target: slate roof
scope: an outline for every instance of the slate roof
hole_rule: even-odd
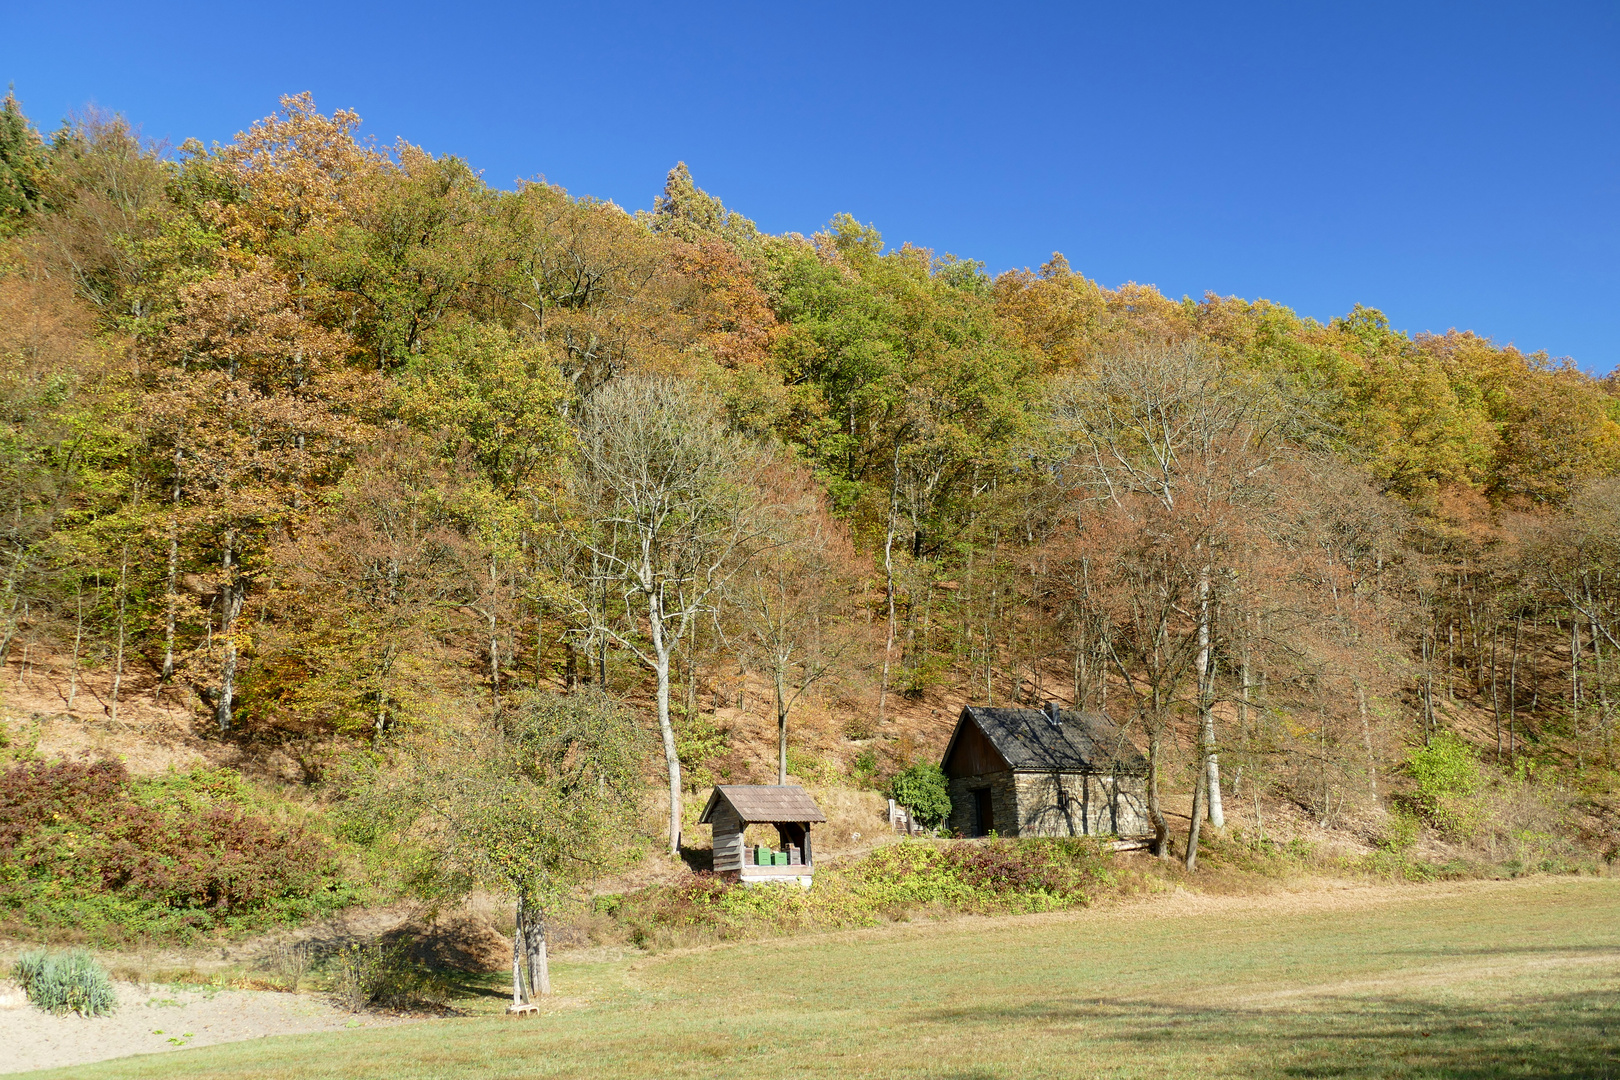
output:
[[[699,824],[712,822],[711,816],[722,798],[728,801],[745,823],[787,823],[824,822],[828,820],[804,789],[798,785],[721,785],[716,786],[699,820]]]
[[[1140,775],[1147,772],[1147,761],[1115,723],[1103,713],[1061,710],[1061,726],[1052,726],[1044,710],[977,706],[966,706],[956,732],[970,717],[1015,772],[1063,772]],[[958,737],[955,733],[941,760],[948,761]]]

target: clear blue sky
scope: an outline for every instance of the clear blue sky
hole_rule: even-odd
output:
[[[1607,374],[1620,360],[1620,3],[1228,3],[992,4],[584,3],[80,4],[5,0],[0,6],[0,71],[42,127],[89,103],[125,113],[154,138],[224,140],[273,108],[279,93],[312,90],[321,109],[355,108],[382,142],[402,136],[437,153],[461,154],[498,186],[533,175],[631,207],[649,207],[669,166],[685,159],[699,184],[772,231],[813,231],[841,210],[876,225],[886,237],[986,261],[991,271],[1042,263],[1054,249],[1102,283],[1150,282],[1170,294],[1263,296],[1324,320],[1365,302],[1408,331],[1467,328]]]

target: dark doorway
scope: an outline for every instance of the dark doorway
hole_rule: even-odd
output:
[[[995,828],[990,788],[983,788],[972,791],[973,801],[973,836],[987,836]]]

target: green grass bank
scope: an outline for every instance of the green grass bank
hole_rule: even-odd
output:
[[[263,1040],[35,1075],[43,1077],[205,1077],[220,1080],[388,1077],[404,1080],[539,1077],[648,1078],[799,1077],[1016,1078],[1043,1077],[1620,1077],[1620,880],[1583,878],[1531,878],[1421,886],[1364,887],[1265,897],[1177,897],[1098,910],[889,927],[612,961],[556,964],[557,1000],[548,1014],[531,1020],[481,1015],[385,1030]]]

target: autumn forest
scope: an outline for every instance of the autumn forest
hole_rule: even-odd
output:
[[[631,211],[536,180],[501,190],[459,158],[360,139],[356,114],[320,112],[309,96],[290,97],[227,145],[153,146],[122,117],[85,114],[43,134],[8,97],[0,121],[0,658],[8,673],[46,653],[103,678],[110,720],[137,686],[185,706],[206,738],[311,748],[308,783],[336,787],[407,752],[466,738],[545,694],[593,694],[636,718],[630,769],[657,816],[658,846],[678,850],[699,784],[806,776],[872,786],[941,750],[908,721],[925,702],[1061,703],[1112,715],[1149,758],[1156,844],[1185,851],[1184,821],[1221,823],[1223,801],[1279,797],[1326,822],[1409,790],[1413,749],[1457,742],[1494,775],[1558,786],[1568,829],[1612,846],[1620,685],[1620,379],[1464,332],[1406,335],[1367,305],[1321,323],[1270,300],[1165,296],[1150,285],[1096,283],[1057,253],[1040,267],[992,275],[971,257],[887,244],[875,227],[841,215],[813,235],[767,235],[676,166],[648,210]],[[714,710],[748,690],[776,735],[770,756],[737,754]],[[836,725],[833,742],[795,743],[798,717]]]

